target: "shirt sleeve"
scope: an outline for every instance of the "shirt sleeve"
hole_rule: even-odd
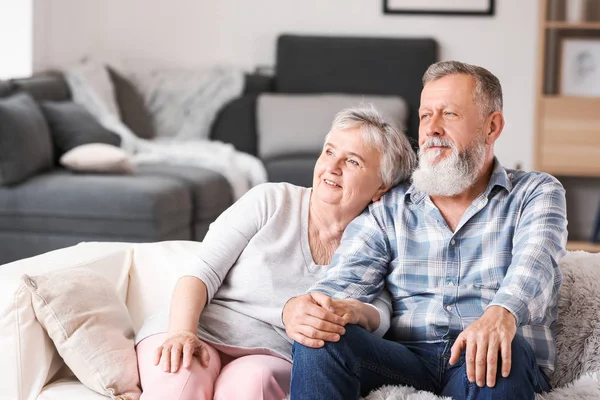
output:
[[[211,224],[205,237],[199,245],[198,251],[189,257],[190,261],[183,268],[183,276],[193,276],[199,278],[207,286],[207,303],[212,299],[229,271],[254,235],[265,225],[269,215],[268,186],[260,185],[253,188],[226,210]]]
[[[342,237],[340,245],[334,255],[329,268],[324,278],[311,287],[306,293],[319,292],[334,298],[353,298],[369,303],[380,293],[383,288],[391,257],[387,237],[384,230],[373,213],[377,211],[372,205],[349,224]]]
[[[381,293],[374,299],[372,303],[365,303],[368,305],[374,307],[378,311],[380,319],[380,323],[377,329],[374,331],[372,333],[382,338],[389,329],[391,325],[392,306],[391,299],[391,294],[387,289],[383,289]]]
[[[500,288],[492,301],[488,306],[498,305],[507,309],[515,316],[518,326],[541,323],[555,293],[555,284],[563,279],[558,266],[559,259],[566,253],[565,249],[567,234],[566,208],[565,191],[560,183],[553,178],[538,184],[524,204],[518,223],[515,229],[513,241],[512,261]]]

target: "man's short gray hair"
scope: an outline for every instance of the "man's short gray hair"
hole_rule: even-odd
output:
[[[475,81],[474,102],[478,104],[484,116],[487,116],[496,111],[502,111],[503,107],[503,98],[501,85],[497,77],[485,68],[478,66],[456,61],[441,61],[430,66],[425,73],[423,77],[423,86],[430,82],[444,77],[449,75],[460,74],[471,76]]]
[[[388,123],[375,108],[372,104],[345,109],[336,114],[329,132],[325,140],[327,141],[332,131],[339,130],[359,129],[366,144],[375,148],[380,154],[380,174],[383,184],[390,187],[409,179],[416,165],[416,156],[406,135],[395,127]]]

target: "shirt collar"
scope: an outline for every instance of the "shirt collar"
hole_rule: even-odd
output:
[[[495,156],[494,158],[494,164],[493,171],[486,189],[484,192],[485,196],[487,197],[495,186],[499,186],[505,188],[510,193],[512,190],[513,186],[506,171]],[[405,202],[409,201],[415,204],[420,202],[426,197],[425,193],[417,189],[411,184],[404,196]]]

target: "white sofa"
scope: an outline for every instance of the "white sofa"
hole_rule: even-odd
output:
[[[202,244],[196,242],[175,241],[150,244],[104,243],[85,243],[0,266],[0,400],[56,400],[60,399],[99,400],[107,398],[88,389],[76,380],[64,365],[48,336],[36,319],[31,303],[31,297],[23,290],[19,290],[22,274],[36,275],[60,269],[88,266],[101,273],[114,284],[118,294],[127,304],[136,332],[147,316],[169,304],[172,290],[187,260],[186,254]],[[588,398],[600,398],[598,383],[596,371],[600,368],[600,255],[577,252],[568,255],[560,264],[565,278],[561,295],[559,334],[559,372],[553,380],[561,386],[579,378],[581,390],[593,396]],[[394,388],[397,396],[380,391],[374,399],[402,399],[406,397],[399,388]],[[543,397],[548,398],[586,398],[572,397],[577,389],[577,382],[574,388],[556,390],[557,396],[563,390],[570,394],[566,397]],[[424,399],[432,395],[423,394]]]

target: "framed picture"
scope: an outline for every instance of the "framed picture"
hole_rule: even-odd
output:
[[[495,0],[383,0],[384,14],[408,14],[453,15],[490,16],[494,14],[494,4]]]
[[[600,95],[600,39],[588,38],[564,38],[561,42],[559,91],[561,95],[595,97]]]

